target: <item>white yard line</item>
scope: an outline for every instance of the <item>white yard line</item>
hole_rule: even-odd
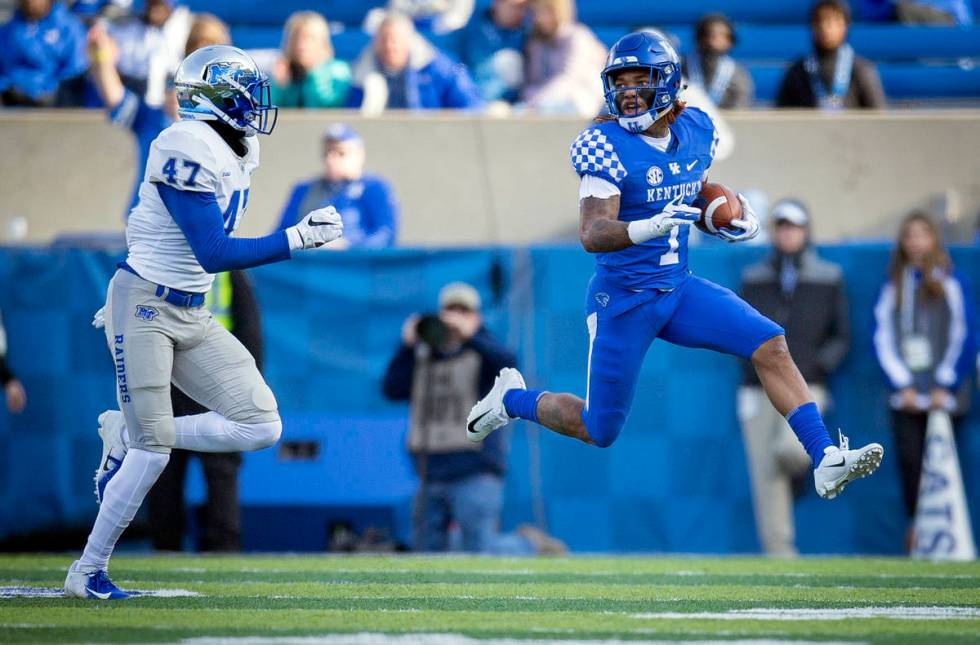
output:
[[[688,620],[699,619],[722,620],[815,621],[833,621],[860,618],[887,618],[911,620],[930,620],[973,619],[980,618],[980,608],[966,607],[949,607],[933,606],[931,607],[872,607],[821,609],[797,608],[759,608],[730,610],[723,612],[656,612],[631,614],[632,618],[647,620],[652,619],[673,619]]]
[[[24,597],[29,598],[63,598],[63,588],[24,586],[0,586],[0,599]],[[202,596],[198,592],[182,589],[137,590],[127,589],[130,593],[140,596],[161,597],[187,597]]]
[[[196,638],[179,641],[183,645],[269,645],[273,644],[292,645],[669,645],[676,645],[676,641],[647,640],[643,641],[601,640],[507,639],[475,639],[456,634],[411,634],[393,635],[374,633],[358,633],[360,634],[299,637]],[[683,641],[685,645],[816,645],[815,642],[794,640],[754,639],[741,640],[711,640]],[[833,643],[821,641],[819,645],[846,645],[842,642]],[[845,644],[854,645],[854,640]]]

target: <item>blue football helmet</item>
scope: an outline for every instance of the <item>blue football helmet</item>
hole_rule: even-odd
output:
[[[652,31],[639,31],[623,37],[614,44],[609,53],[606,65],[601,74],[605,97],[610,114],[617,117],[620,125],[632,133],[639,133],[648,129],[653,123],[671,110],[681,89],[681,78],[680,59],[673,46],[662,34]],[[627,69],[639,69],[648,72],[648,81],[645,85],[628,87],[616,87],[615,78],[618,72]],[[629,92],[636,92],[646,103],[647,109],[640,112],[638,104],[633,110],[625,110],[620,107],[623,95]]]
[[[241,49],[224,45],[216,45],[197,50],[186,57],[175,73],[174,82],[178,103],[178,113],[182,119],[201,120],[220,120],[251,137],[257,133],[270,134],[276,124],[278,108],[272,104],[268,79],[260,73],[253,59]]]

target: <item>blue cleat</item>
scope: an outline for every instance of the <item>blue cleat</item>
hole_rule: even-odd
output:
[[[123,437],[123,430],[125,426],[125,419],[121,411],[109,410],[99,415],[99,434],[103,441],[103,448],[102,457],[94,475],[96,500],[100,505],[103,498],[106,486],[119,470],[127,450]]]
[[[79,570],[79,562],[75,561],[69,569],[64,586],[64,595],[68,597],[107,600],[116,600],[130,598],[131,594],[119,588],[110,580],[106,571],[102,570],[91,572],[86,572]]]

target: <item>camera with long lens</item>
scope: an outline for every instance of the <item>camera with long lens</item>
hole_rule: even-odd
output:
[[[431,348],[436,349],[443,347],[447,342],[449,334],[449,330],[445,323],[441,320],[437,314],[427,313],[420,317],[416,325],[416,332],[417,336],[420,340]]]

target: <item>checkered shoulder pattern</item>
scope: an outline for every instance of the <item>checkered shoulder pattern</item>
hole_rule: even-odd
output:
[[[627,172],[609,140],[599,129],[591,128],[583,131],[574,141],[570,150],[571,162],[575,170],[579,175],[590,174],[597,174],[608,178],[618,184],[626,177]]]

